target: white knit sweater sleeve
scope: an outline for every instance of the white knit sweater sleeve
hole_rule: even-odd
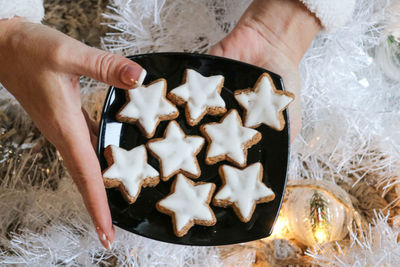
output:
[[[9,19],[15,16],[25,17],[28,20],[32,22],[40,23],[44,16],[43,0],[0,0],[0,19]]]
[[[348,21],[352,15],[354,10],[356,0],[300,0],[311,12],[315,14],[317,18],[321,21],[322,26],[323,26],[325,31],[329,32],[334,30],[340,27]]]

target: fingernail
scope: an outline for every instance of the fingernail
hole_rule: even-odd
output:
[[[141,73],[137,82],[137,85],[140,86],[142,85],[147,74],[147,72],[143,67]]]
[[[137,67],[135,67],[131,65],[127,65],[122,69],[121,74],[121,79],[123,83],[130,87],[134,87],[142,85],[142,84],[147,72],[143,69],[141,70]],[[136,77],[140,77],[136,79]],[[139,73],[140,70],[140,75]]]
[[[100,242],[103,246],[104,247],[109,250],[111,250],[111,243],[108,239],[107,237],[102,231],[99,227],[96,227],[96,231],[98,235]]]

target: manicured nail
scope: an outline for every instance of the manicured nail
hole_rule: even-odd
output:
[[[96,227],[96,231],[98,235],[100,241],[103,246],[104,247],[109,250],[111,249],[111,243],[107,238],[107,237],[99,227]]]
[[[142,86],[142,85],[147,74],[147,71],[143,68],[139,77],[137,83],[138,86]]]
[[[130,87],[136,87],[139,82],[143,74],[143,68],[142,71],[139,67],[135,67],[131,65],[128,65],[124,66],[121,72],[121,79],[123,83]],[[142,80],[143,83],[144,77],[143,76]],[[137,81],[136,78],[136,77],[139,77]],[[144,76],[146,75],[145,73]],[[140,75],[139,73],[140,71]]]

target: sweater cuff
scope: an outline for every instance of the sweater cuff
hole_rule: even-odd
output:
[[[320,21],[326,32],[332,32],[346,23],[352,15],[354,10],[355,4],[355,0],[300,0],[311,12],[315,14]]]
[[[43,0],[0,0],[0,19],[9,19],[15,16],[23,17],[27,19],[28,21],[36,23],[40,23],[44,16]]]

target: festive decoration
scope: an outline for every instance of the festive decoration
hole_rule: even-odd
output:
[[[318,36],[300,64],[300,70],[303,81],[302,95],[303,109],[303,132],[292,145],[288,179],[310,179],[314,185],[316,179],[326,179],[349,192],[353,206],[359,213],[366,227],[351,229],[343,240],[310,247],[300,245],[292,239],[290,221],[283,210],[271,238],[247,244],[214,248],[177,246],[154,241],[117,229],[112,251],[105,251],[100,245],[76,188],[68,177],[54,149],[47,145],[18,106],[10,105],[10,95],[4,90],[0,90],[0,110],[7,116],[6,121],[0,113],[0,185],[0,265],[17,264],[35,266],[70,265],[155,266],[250,266],[255,263],[259,266],[278,265],[395,266],[400,266],[400,247],[397,241],[398,230],[392,226],[398,200],[395,188],[400,182],[400,86],[381,71],[381,62],[376,51],[378,45],[387,43],[388,31],[384,26],[395,11],[389,0],[359,0],[353,20],[336,32]],[[93,33],[102,31],[94,26],[102,19],[109,27],[108,34],[101,41],[106,49],[125,55],[157,51],[190,51],[203,52],[229,32],[251,0],[170,0],[114,0],[104,19],[99,16],[95,5],[102,1],[92,0],[80,0],[71,4],[67,1],[47,0],[47,22],[76,35],[80,40],[87,38],[93,41]],[[316,224],[329,220],[318,214],[326,213],[332,204],[343,216],[349,213],[338,196],[316,187],[305,188],[288,189],[288,191],[307,190],[309,198],[302,206],[309,205],[315,190],[319,195],[314,196],[314,212],[299,210],[310,222],[311,214]],[[92,116],[99,116],[106,86],[85,78],[82,82],[85,104]],[[64,3],[68,8],[56,6],[52,9],[50,3]],[[342,231],[333,232],[335,236],[343,235],[346,228],[338,228]],[[310,237],[314,235],[310,225]],[[90,29],[89,33],[80,31]]]
[[[309,214],[312,233],[314,240],[319,244],[335,240],[329,240],[329,238],[332,234],[331,230],[331,224],[330,217],[335,215],[332,215],[328,207],[328,203],[324,196],[316,190],[314,190],[310,202],[310,214]],[[343,225],[344,227],[347,225]],[[343,236],[340,237],[343,238]]]
[[[351,225],[352,220],[356,215],[358,221],[358,214],[354,209],[348,194],[335,184],[323,181],[311,180],[298,180],[296,181],[290,181],[287,187],[287,192],[281,216],[285,218],[289,232],[288,237],[292,237],[304,244],[310,246],[343,239],[347,234]]]

